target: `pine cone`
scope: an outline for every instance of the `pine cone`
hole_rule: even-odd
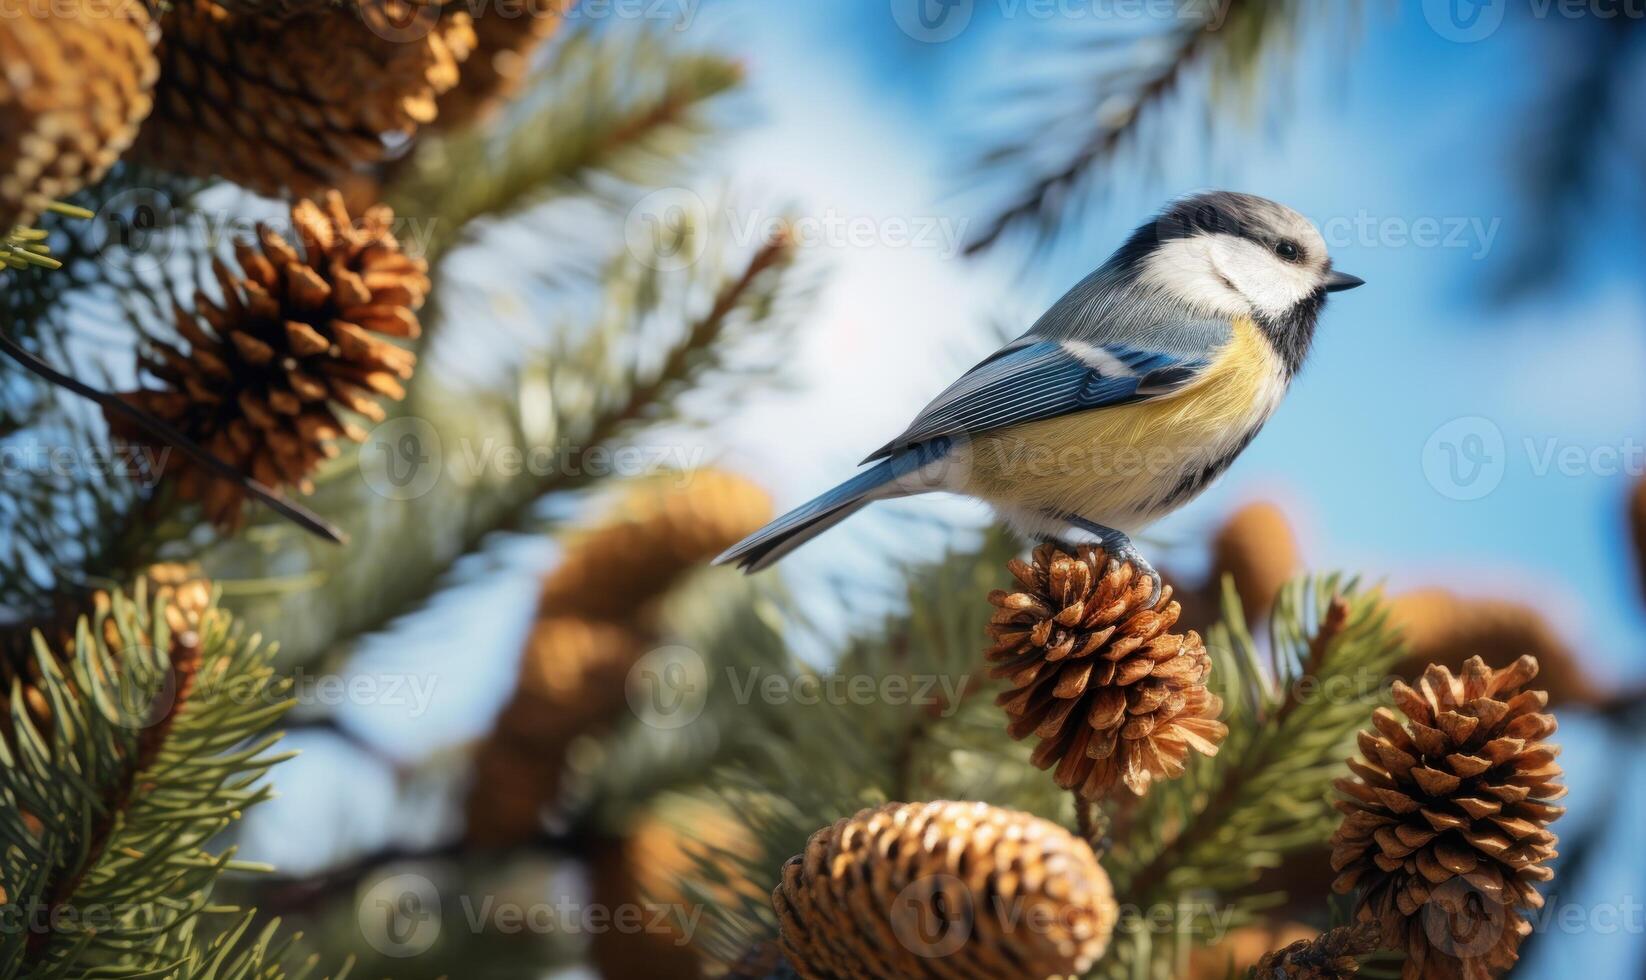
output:
[[[641,481],[619,505],[617,515],[591,532],[570,542],[557,569],[546,579],[541,605],[546,613],[563,611],[591,617],[627,619],[655,598],[667,592],[683,575],[707,562],[769,521],[773,513],[770,497],[762,489],[738,475],[714,470],[700,470],[678,475],[687,482],[674,488],[662,480]]]
[[[1223,575],[1233,576],[1247,621],[1256,622],[1272,608],[1282,588],[1299,570],[1301,563],[1296,538],[1283,512],[1275,504],[1259,502],[1247,505],[1232,513],[1215,536],[1212,545],[1213,572],[1209,584],[1216,595],[1221,596]]]
[[[1212,756],[1228,729],[1217,720],[1222,700],[1204,687],[1212,663],[1197,632],[1170,633],[1181,611],[1166,587],[1153,606],[1146,606],[1153,582],[1131,565],[1110,561],[1101,547],[1082,546],[1074,557],[1048,544],[1035,549],[1032,564],[1014,560],[1008,566],[1024,591],[991,593],[988,600],[997,607],[987,631],[996,641],[988,656],[992,676],[1006,679],[1011,688],[996,699],[1012,719],[1007,732],[1017,740],[1033,734],[1042,739],[1031,759],[1042,770],[1056,765],[1055,782],[1091,801],[1107,794],[1119,782],[1141,797],[1154,780],[1182,776],[1190,748]]]
[[[107,3],[94,0],[61,0],[50,5],[22,4],[0,16],[0,21],[0,143],[0,231],[31,223],[52,202],[98,180],[131,144],[149,110],[158,67],[153,48],[154,31],[145,5],[135,2]]]
[[[780,944],[770,941],[762,941],[755,944],[735,962],[730,965],[724,975],[725,980],[798,980],[800,975],[792,969],[784,958]]]
[[[1601,705],[1607,701],[1611,693],[1591,679],[1580,654],[1564,641],[1539,611],[1523,603],[1502,599],[1462,597],[1440,587],[1413,591],[1397,596],[1389,603],[1391,625],[1400,630],[1409,650],[1396,672],[1413,682],[1433,663],[1458,671],[1472,657],[1493,656],[1496,651],[1513,650],[1529,654],[1539,661],[1540,686],[1548,693],[1551,704]]]
[[[648,648],[644,637],[625,625],[560,616],[544,618],[535,624],[522,662],[519,686],[480,751],[475,782],[468,801],[468,833],[471,840],[491,847],[529,839],[540,827],[542,810],[559,797],[567,747],[579,736],[596,729],[624,709],[627,673]]]
[[[1360,967],[1359,958],[1376,951],[1379,932],[1374,924],[1362,924],[1333,929],[1311,940],[1300,940],[1263,956],[1250,973],[1251,980],[1340,980],[1358,975]]]
[[[335,191],[318,204],[302,200],[290,210],[302,251],[267,227],[259,227],[260,246],[237,244],[238,271],[213,261],[222,298],[217,303],[197,291],[194,314],[175,308],[176,328],[189,345],[187,351],[157,341],[141,366],[166,386],[163,390],[140,390],[123,396],[132,404],[167,421],[220,458],[270,487],[291,486],[310,493],[309,476],[326,460],[339,454],[334,439],[363,440],[365,431],[335,414],[332,404],[376,422],[386,417],[378,399],[403,397],[402,381],[411,376],[416,355],[373,334],[412,339],[421,332],[415,313],[430,288],[425,261],[405,256],[390,229],[394,214],[384,205],[371,209],[354,225]],[[168,461],[186,498],[202,500],[208,519],[228,528],[238,524],[245,495],[238,485],[216,478],[172,452]],[[136,443],[150,440],[118,416],[110,419],[116,435]]]
[[[596,842],[590,864],[590,899],[595,905],[614,909],[628,907],[674,911],[639,935],[610,931],[590,935],[589,958],[603,980],[650,980],[655,977],[686,979],[704,975],[703,950],[687,923],[711,906],[726,908],[766,898],[765,888],[748,880],[742,873],[741,856],[748,854],[756,844],[744,823],[722,805],[694,798],[673,803],[661,814],[649,814],[621,838]]]
[[[475,10],[473,23],[475,41],[472,52],[464,63],[458,84],[439,98],[437,127],[443,131],[485,121],[520,93],[528,77],[532,55],[560,28],[569,3],[565,0],[534,0],[512,8],[501,4]]]
[[[1544,692],[1521,690],[1537,673],[1537,660],[1527,656],[1496,672],[1477,657],[1466,662],[1459,677],[1440,665],[1428,668],[1415,690],[1399,680],[1392,685],[1395,703],[1408,720],[1403,728],[1394,712],[1382,707],[1373,716],[1376,731],[1359,735],[1363,760],[1349,760],[1356,778],[1336,781],[1347,798],[1336,805],[1346,815],[1333,838],[1332,867],[1341,873],[1333,888],[1341,894],[1359,888],[1358,918],[1380,925],[1382,946],[1407,951],[1404,978],[1483,978],[1501,973],[1516,961],[1519,942],[1532,928],[1520,909],[1542,907],[1535,883],[1551,879],[1557,839],[1547,826],[1564,811],[1549,802],[1564,795],[1554,746],[1545,740],[1557,729]]]
[[[960,976],[1020,980],[1084,973],[1102,955],[1119,913],[1107,878],[1088,845],[1061,827],[1028,814],[968,801],[886,805],[862,811],[812,835],[803,853],[787,860],[772,898],[786,958],[795,971],[808,980],[842,980],[867,977],[928,978]]]
[[[438,97],[458,84],[459,67],[474,45],[473,23],[467,12],[416,5],[408,0],[371,0],[345,12],[328,6],[278,20],[250,12],[233,12],[210,0],[180,0],[162,20],[161,73],[152,120],[144,127],[136,149],[139,158],[158,167],[198,176],[221,176],[263,194],[309,196],[343,183],[353,170],[383,161],[396,143],[436,118]],[[431,25],[417,21],[421,16],[438,17]],[[406,23],[405,36],[391,28]]]

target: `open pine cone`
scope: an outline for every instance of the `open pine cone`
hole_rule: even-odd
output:
[[[298,249],[268,227],[259,227],[260,248],[244,242],[237,244],[238,271],[214,260],[221,301],[196,293],[194,314],[175,308],[176,330],[190,344],[187,351],[157,341],[141,365],[166,387],[125,394],[126,401],[163,419],[231,465],[270,487],[291,486],[310,493],[309,477],[322,462],[337,455],[336,438],[364,439],[365,431],[334,413],[333,404],[375,422],[386,417],[379,398],[403,398],[402,381],[411,376],[416,355],[379,337],[414,338],[421,332],[416,314],[430,287],[425,261],[404,255],[391,230],[392,210],[375,206],[354,224],[335,191],[318,203],[303,200],[291,208],[292,223],[301,241]],[[239,485],[216,478],[172,452],[168,461],[186,498],[202,500],[208,518],[225,527],[238,523],[245,495]],[[110,419],[117,435],[140,443],[149,440],[119,417]]]
[[[813,834],[803,853],[786,861],[772,899],[788,964],[805,980],[966,977],[1030,980],[1084,973],[1102,955],[1119,914],[1108,879],[1089,846],[1060,826],[1031,815],[971,801],[887,805],[862,811]]]
[[[994,591],[988,599],[997,608],[987,629],[996,642],[988,654],[992,676],[1006,679],[1012,687],[996,700],[1012,719],[1007,732],[1017,740],[1033,734],[1042,739],[1031,759],[1042,770],[1055,766],[1055,782],[1089,800],[1105,796],[1119,781],[1138,796],[1146,793],[1152,781],[1182,775],[1190,748],[1212,756],[1228,729],[1216,720],[1222,701],[1204,687],[1212,663],[1197,632],[1170,633],[1181,611],[1167,587],[1151,606],[1147,604],[1154,582],[1131,565],[1109,560],[1101,546],[1081,546],[1073,557],[1049,544],[1035,549],[1032,564],[1014,560],[1008,566],[1022,588],[1017,592]]]
[[[1557,729],[1554,717],[1544,712],[1546,693],[1521,689],[1537,674],[1537,661],[1529,656],[1494,672],[1478,656],[1466,662],[1459,677],[1442,666],[1431,666],[1414,689],[1397,680],[1393,686],[1395,702],[1408,721],[1403,727],[1394,712],[1384,707],[1374,714],[1375,732],[1360,733],[1361,759],[1349,760],[1356,777],[1336,782],[1347,798],[1337,804],[1345,816],[1333,839],[1332,867],[1341,872],[1333,887],[1341,894],[1359,888],[1358,918],[1381,926],[1383,946],[1406,951],[1405,979],[1482,978],[1500,974],[1516,962],[1519,943],[1532,929],[1520,910],[1543,906],[1535,883],[1553,878],[1545,863],[1555,856],[1557,839],[1547,826],[1564,811],[1550,802],[1564,795],[1554,746],[1545,741]]]
[[[394,143],[437,117],[437,98],[458,84],[460,66],[476,42],[469,13],[397,0],[365,0],[346,9],[325,5],[279,20],[254,12],[236,12],[209,0],[179,0],[162,20],[161,71],[153,116],[143,128],[136,150],[140,160],[195,176],[220,176],[262,193],[307,196],[340,184],[356,169],[385,160]]]
[[[153,28],[143,3],[98,3],[91,0],[59,0],[50,5],[20,4],[0,16],[0,227],[0,231],[30,223],[51,203],[100,178],[134,140],[139,124],[149,113],[158,66],[153,49]]]

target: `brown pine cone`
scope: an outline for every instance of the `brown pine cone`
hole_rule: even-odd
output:
[[[1390,623],[1401,632],[1409,650],[1396,672],[1414,682],[1433,663],[1458,671],[1472,657],[1492,656],[1498,651],[1520,651],[1535,657],[1539,663],[1540,686],[1548,693],[1551,704],[1600,705],[1607,700],[1610,692],[1590,677],[1582,658],[1535,608],[1520,602],[1501,599],[1465,597],[1440,588],[1425,588],[1402,594],[1389,601]]]
[[[616,516],[568,544],[559,566],[546,579],[541,601],[545,613],[565,612],[583,616],[626,619],[672,587],[686,573],[706,563],[772,519],[773,508],[768,493],[736,474],[707,469],[677,475],[686,482],[676,487],[661,479],[637,482],[618,507]]]
[[[476,39],[471,53],[464,63],[458,84],[439,98],[437,127],[446,131],[463,126],[486,121],[520,92],[528,78],[532,56],[559,29],[570,0],[529,0],[524,3],[511,5],[499,4],[475,10],[473,25]]]
[[[1249,974],[1251,980],[1342,980],[1359,974],[1361,957],[1374,952],[1377,948],[1378,930],[1375,925],[1367,923],[1333,929],[1312,939],[1299,940],[1263,956]]]
[[[536,622],[524,654],[517,690],[479,751],[475,781],[469,795],[467,832],[471,840],[486,846],[508,845],[529,839],[540,828],[542,811],[559,797],[567,750],[574,738],[599,728],[624,709],[627,673],[647,649],[646,639],[627,626],[561,615]]]
[[[149,113],[158,66],[153,49],[155,32],[143,3],[61,0],[52,4],[21,4],[0,16],[0,158],[0,232],[31,223],[54,200],[64,198],[100,178],[131,144],[140,124]]]
[[[787,860],[772,898],[787,962],[805,980],[966,977],[1026,980],[1084,973],[1102,955],[1119,914],[1108,879],[1089,846],[1060,826],[1031,815],[973,802],[890,804],[861,811],[813,834],[803,853]]]
[[[1256,622],[1272,608],[1282,588],[1301,569],[1301,560],[1295,536],[1283,512],[1273,503],[1260,502],[1246,505],[1231,514],[1216,534],[1212,543],[1213,572],[1209,583],[1215,594],[1220,597],[1224,574],[1233,577],[1248,622]]]
[[[1392,685],[1395,702],[1407,719],[1404,728],[1392,710],[1380,707],[1373,718],[1376,731],[1360,733],[1361,759],[1349,760],[1355,777],[1335,783],[1348,798],[1336,805],[1346,815],[1332,839],[1332,867],[1341,873],[1333,886],[1340,894],[1359,889],[1358,919],[1380,926],[1381,946],[1406,951],[1405,979],[1483,978],[1502,973],[1515,962],[1521,939],[1532,930],[1521,909],[1542,907],[1535,883],[1550,880],[1557,839],[1547,826],[1564,811],[1550,802],[1563,796],[1556,747],[1545,740],[1557,729],[1544,692],[1521,690],[1537,673],[1537,661],[1528,656],[1494,672],[1478,656],[1465,663],[1460,677],[1437,665],[1426,671],[1415,690],[1399,680]]]
[[[725,980],[796,980],[799,976],[788,964],[784,958],[780,944],[772,941],[763,941],[755,944],[735,962],[730,965],[724,975]]]
[[[988,653],[992,676],[1006,679],[1012,687],[996,699],[1011,718],[1008,733],[1017,740],[1033,734],[1041,740],[1031,759],[1042,770],[1054,766],[1056,784],[1089,800],[1101,799],[1120,781],[1137,796],[1145,794],[1153,780],[1181,777],[1191,748],[1212,756],[1228,729],[1217,720],[1222,700],[1204,687],[1212,663],[1197,632],[1171,633],[1181,610],[1166,587],[1153,605],[1147,605],[1154,582],[1131,565],[1109,560],[1101,547],[1081,546],[1074,557],[1049,544],[1035,549],[1032,564],[1014,560],[1008,565],[1023,591],[990,593],[989,600],[996,608],[987,631],[996,641]]]
[[[596,905],[612,908],[632,907],[646,909],[653,924],[639,935],[610,931],[590,936],[589,958],[603,980],[648,980],[661,976],[683,980],[704,975],[706,959],[688,923],[704,912],[707,904],[725,908],[766,898],[766,888],[745,878],[739,858],[751,852],[755,842],[745,824],[723,805],[695,799],[670,802],[661,812],[648,814],[621,838],[596,842],[590,863],[591,899]],[[667,910],[666,917],[651,914]]]
[[[376,422],[385,417],[380,398],[400,399],[415,364],[415,354],[376,335],[414,339],[421,331],[416,314],[430,287],[425,261],[405,256],[391,230],[393,214],[385,205],[369,209],[359,223],[353,222],[334,191],[319,204],[305,199],[290,209],[300,249],[267,227],[259,227],[260,246],[237,244],[238,271],[214,260],[221,301],[196,292],[194,314],[175,308],[176,327],[188,350],[155,341],[140,365],[165,387],[125,394],[126,401],[166,421],[234,467],[270,487],[290,486],[310,493],[310,475],[326,460],[339,455],[334,439],[363,440],[364,430],[336,414],[333,405]],[[167,461],[185,497],[201,501],[209,519],[225,528],[238,524],[245,496],[239,485],[213,477],[173,451]],[[141,444],[152,440],[115,415],[110,420],[116,435]]]
[[[459,67],[475,44],[472,21],[467,12],[397,0],[369,0],[346,10],[326,6],[281,19],[230,10],[210,0],[179,0],[162,20],[161,69],[153,116],[143,128],[136,149],[139,158],[158,167],[197,176],[220,176],[264,194],[308,196],[345,183],[352,171],[383,161],[397,143],[437,117],[437,98],[458,84]]]

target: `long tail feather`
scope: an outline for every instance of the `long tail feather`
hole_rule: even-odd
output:
[[[753,573],[764,569],[806,542],[839,523],[873,500],[903,495],[904,491],[895,486],[896,481],[919,468],[924,462],[918,452],[906,452],[882,462],[779,518],[737,544],[716,559],[715,564],[736,563],[744,572]]]

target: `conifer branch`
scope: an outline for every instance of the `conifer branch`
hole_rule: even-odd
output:
[[[1211,73],[1210,97],[1227,106],[1262,72],[1272,67],[1276,48],[1299,29],[1298,24],[1312,6],[1295,0],[1276,2],[1179,0],[1167,28],[1119,36],[1109,33],[1086,42],[1080,58],[1071,61],[1074,70],[1092,73],[1085,79],[1053,78],[1048,86],[1029,90],[1017,101],[1036,119],[1016,138],[999,142],[983,156],[982,170],[1026,169],[1031,175],[966,245],[966,254],[974,255],[990,249],[1014,232],[1025,231],[1040,247],[1049,243],[1099,172],[1129,148],[1145,149],[1146,130],[1171,107],[1172,100],[1196,71]],[[1081,134],[1062,156],[1045,146],[1056,134],[1071,131]]]
[[[712,54],[673,51],[652,34],[642,33],[632,38],[596,38],[578,33],[561,43],[540,77],[553,83],[546,102],[524,117],[510,120],[502,144],[484,128],[428,140],[393,178],[386,196],[398,213],[431,220],[430,261],[462,243],[481,219],[516,214],[555,194],[588,189],[595,174],[643,179],[663,161],[673,173],[696,142],[704,106],[741,84],[742,70],[734,63]]]
[[[248,806],[265,798],[259,779],[280,757],[269,754],[277,737],[260,735],[290,704],[257,640],[244,641],[200,580],[154,588],[140,581],[129,599],[124,593],[98,594],[90,612],[69,625],[43,625],[17,651],[29,658],[26,667],[8,659],[10,713],[0,747],[0,834],[9,851],[2,882],[8,901],[27,912],[24,930],[0,936],[0,976],[92,975],[119,962],[124,970],[176,969],[188,977],[213,960],[196,927],[221,873],[242,866],[230,852],[206,851],[211,839]]]

